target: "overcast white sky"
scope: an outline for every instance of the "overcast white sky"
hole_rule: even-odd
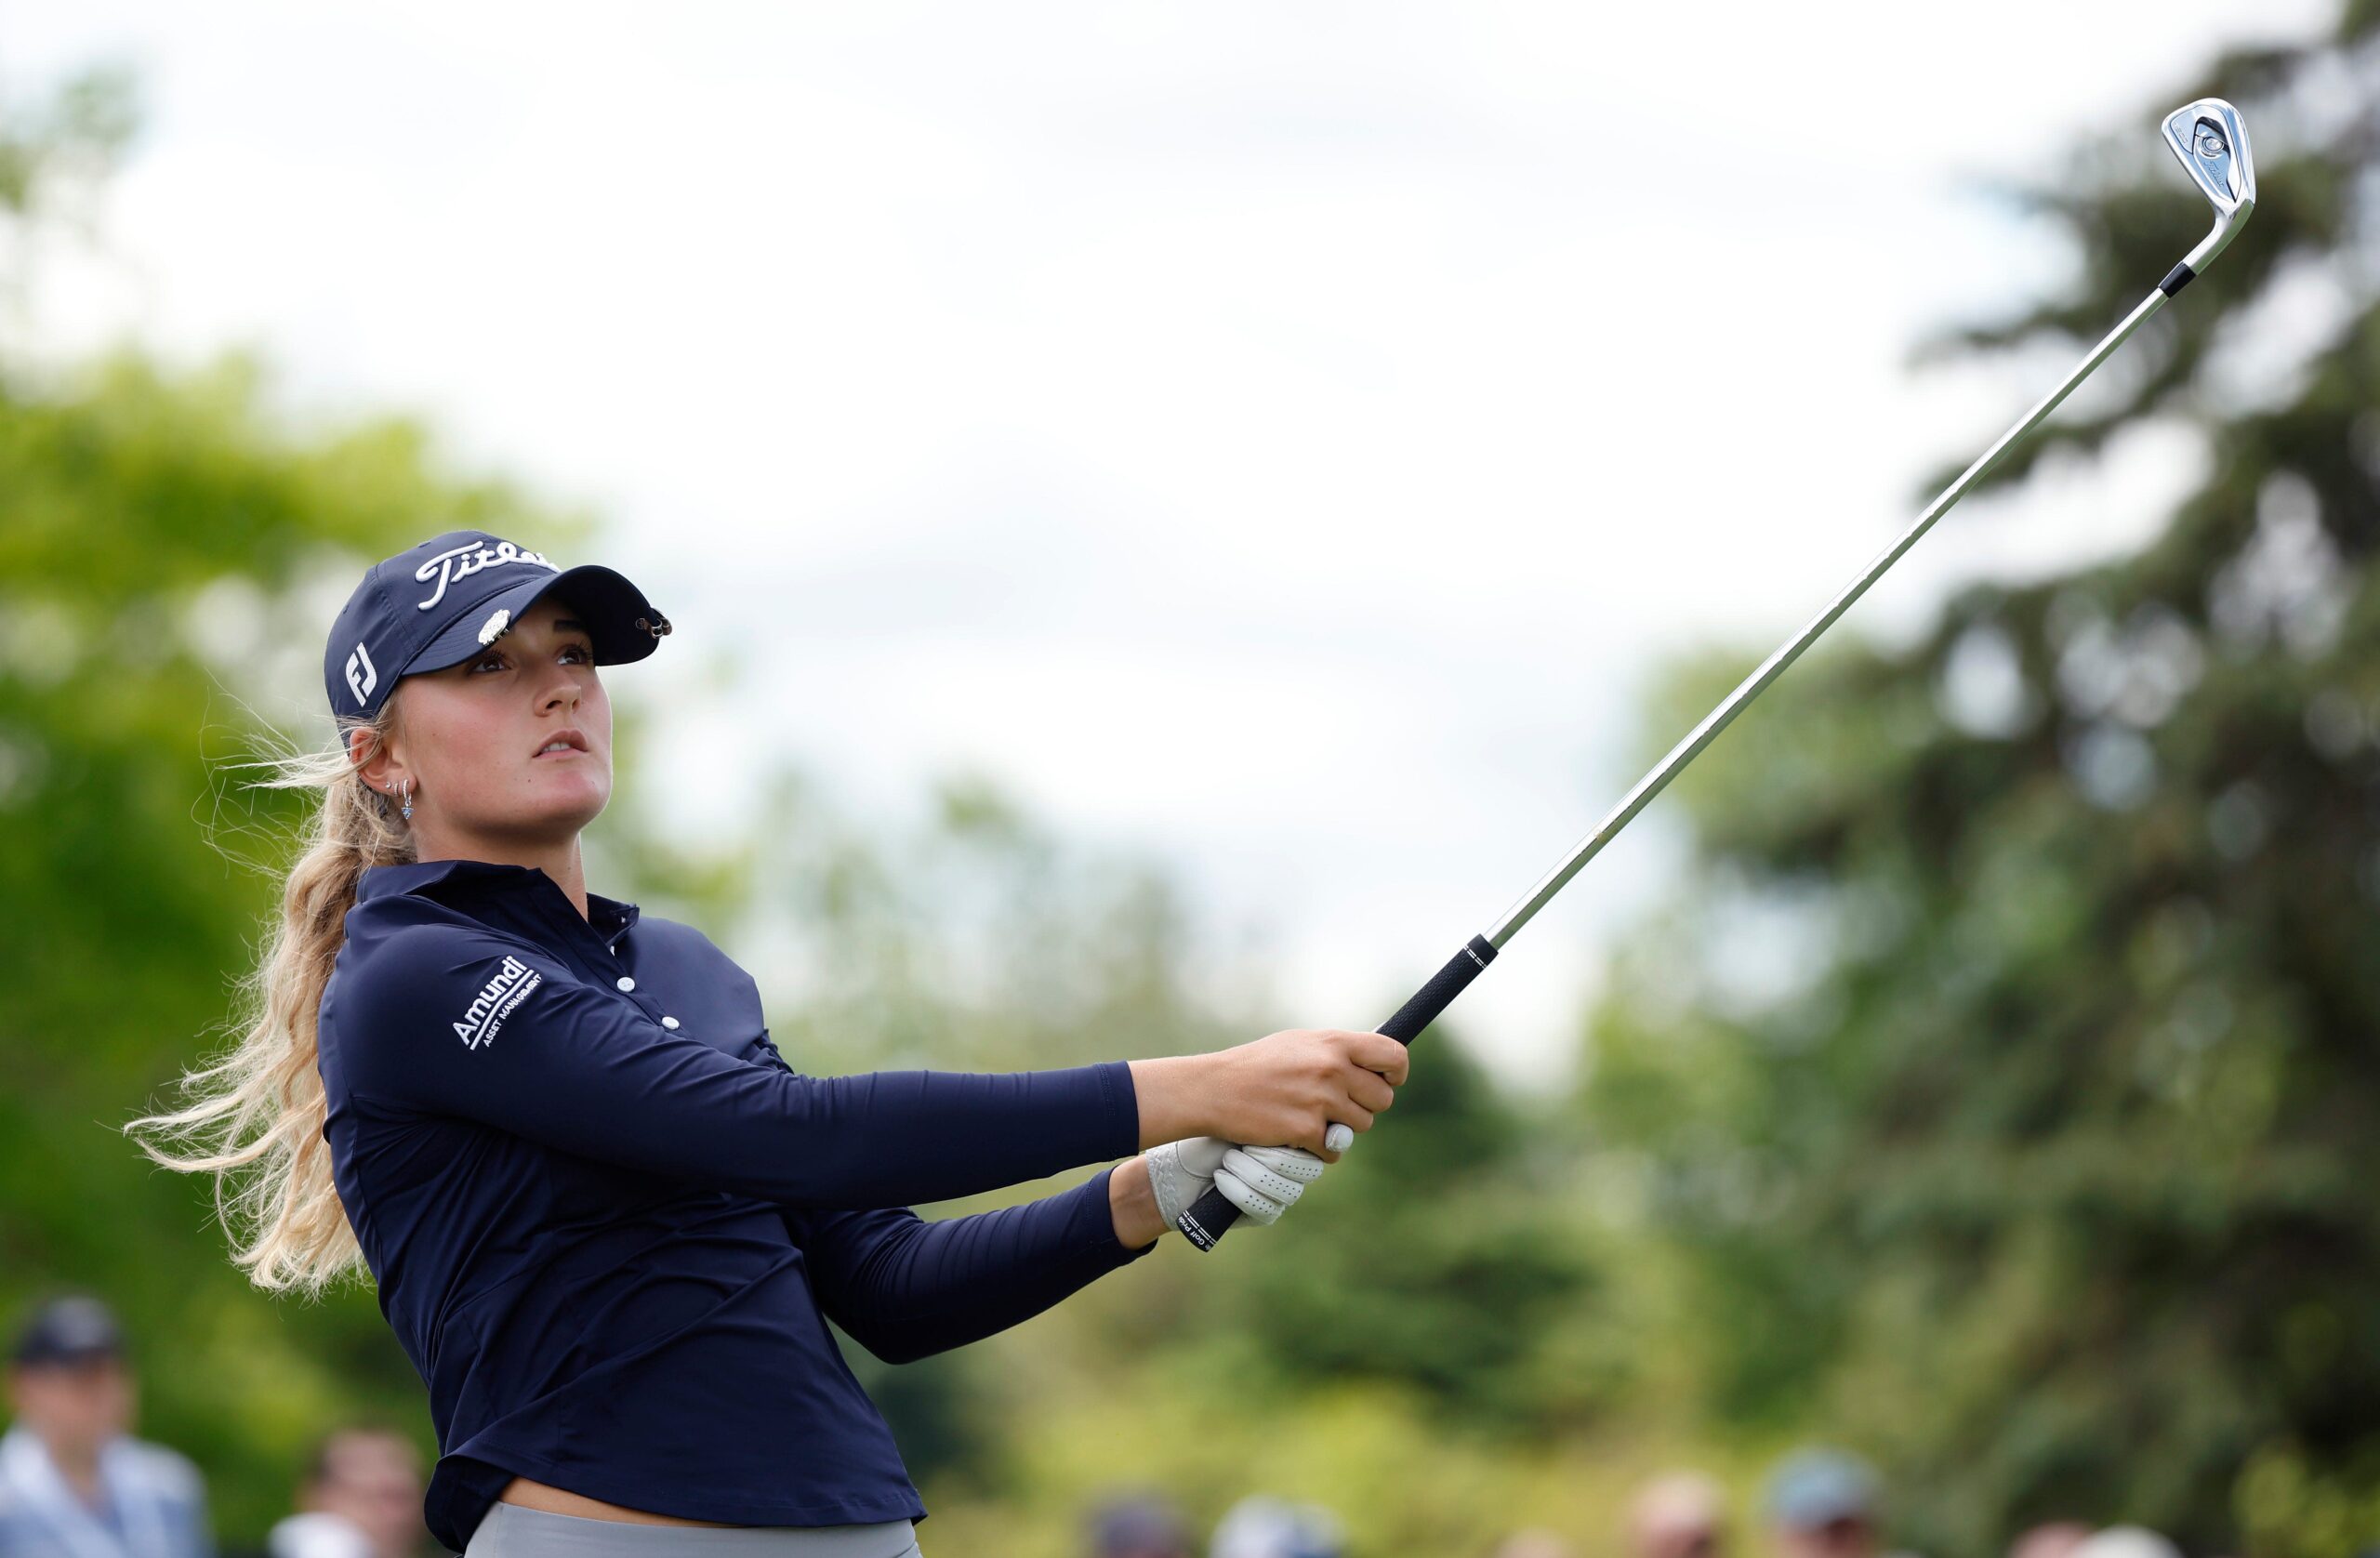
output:
[[[306,411],[418,410],[468,458],[606,517],[601,557],[636,576],[680,626],[646,685],[731,654],[745,677],[735,699],[675,700],[650,779],[723,828],[767,753],[790,756],[866,816],[908,817],[937,773],[987,772],[1067,834],[1162,854],[1221,925],[1265,928],[1298,1022],[1370,1024],[1546,869],[1635,777],[1633,701],[1661,657],[1713,637],[1770,648],[1908,521],[1919,475],[1989,442],[2066,364],[1913,379],[1905,354],[1930,329],[2003,310],[2063,273],[2055,239],[1974,193],[1978,177],[2019,177],[2092,129],[2150,136],[2195,68],[2223,44],[2322,24],[2329,0],[2003,0],[1987,9],[1915,5],[1080,4],[769,6],[0,3],[0,85],[20,94],[83,62],[129,59],[146,80],[149,131],[109,202],[110,266],[60,278],[46,324],[61,343],[128,332],[178,353],[259,346]],[[1905,632],[1960,578],[2033,572],[2138,544],[2191,473],[2188,443],[2149,434],[2056,490],[1963,508],[1876,591],[1849,626]],[[1657,893],[1667,853],[1658,805],[1464,999],[1463,1027],[1510,1076],[1563,1065],[1612,934]]]

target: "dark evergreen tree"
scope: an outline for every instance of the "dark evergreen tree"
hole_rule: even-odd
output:
[[[2380,7],[2360,0],[2320,41],[2231,53],[2140,118],[2206,92],[2239,103],[2254,135],[2262,200],[2242,238],[1994,480],[2010,484],[2091,459],[2152,419],[2202,444],[2205,474],[2139,553],[2042,583],[1966,588],[1907,652],[1839,647],[1787,678],[1680,786],[1695,832],[1695,882],[1599,1018],[1589,1112],[1618,1168],[1648,1173],[1648,1216],[1697,1251],[1715,1407],[1738,1420],[1837,1429],[1889,1466],[1900,1536],[1932,1553],[1984,1554],[2034,1518],[2145,1521],[2200,1551],[2348,1554],[2380,1534]],[[1953,355],[2037,349],[2043,363],[2071,361],[2204,231],[2205,209],[2148,136],[2086,150],[2037,202],[2079,249],[2076,284],[2014,321],[1944,343]],[[1784,992],[1726,976],[1746,938],[1787,928],[1818,948]],[[1742,667],[1711,660],[1680,671],[1664,723],[1703,709]]]

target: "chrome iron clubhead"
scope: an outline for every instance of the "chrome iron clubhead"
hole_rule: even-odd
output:
[[[2192,273],[2204,270],[2245,223],[2254,207],[2256,190],[2249,139],[2237,111],[2224,99],[2210,98],[2195,101],[2169,114],[2163,125],[2164,140],[2215,208],[2217,217],[2213,230],[2182,262]]]

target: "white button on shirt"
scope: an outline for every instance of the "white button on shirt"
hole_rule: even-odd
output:
[[[615,984],[617,989],[623,992],[632,992],[636,987],[636,982],[632,977],[624,975],[616,980]]]
[[[661,1019],[661,1023],[666,1029],[676,1030],[681,1026],[680,1022],[673,1016],[665,1015]]]

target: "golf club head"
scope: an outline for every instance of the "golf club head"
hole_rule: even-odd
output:
[[[2254,209],[2256,191],[2250,142],[2237,110],[2223,99],[2204,98],[2170,113],[2162,126],[2167,144],[2215,210],[2215,227],[2183,262],[2194,274],[2215,258],[2246,221]]]

